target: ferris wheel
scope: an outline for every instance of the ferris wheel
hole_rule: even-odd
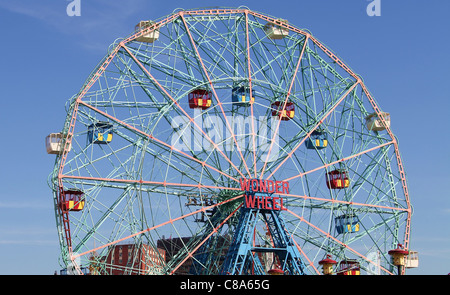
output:
[[[329,268],[329,273],[346,274],[370,273],[395,274],[405,270],[396,267],[388,252],[399,244],[408,252],[412,208],[409,199],[406,178],[396,138],[390,128],[390,116],[379,107],[362,80],[334,53],[307,31],[299,29],[286,21],[240,7],[236,9],[214,9],[180,10],[156,21],[141,21],[129,37],[115,42],[75,96],[67,103],[67,115],[62,132],[47,136],[47,153],[56,154],[54,169],[49,179],[53,192],[56,220],[61,248],[62,267],[73,267],[77,273],[102,274],[260,274],[278,272],[288,274],[320,274]]]

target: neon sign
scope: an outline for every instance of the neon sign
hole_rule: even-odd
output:
[[[272,194],[289,194],[289,183],[285,181],[277,181],[258,179],[246,179],[242,178],[239,180],[241,189],[246,192],[245,197],[244,206],[247,208],[267,210],[277,210],[275,211],[288,210],[283,206],[283,197],[272,196]]]

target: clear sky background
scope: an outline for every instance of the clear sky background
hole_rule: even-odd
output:
[[[371,0],[251,0],[245,1],[193,0],[189,1],[173,0],[81,0],[81,16],[70,17],[65,13],[69,0],[0,0],[0,256],[0,274],[51,274],[60,268],[58,261],[59,249],[51,191],[46,180],[52,170],[55,158],[45,152],[44,138],[47,134],[61,131],[64,122],[66,101],[80,89],[86,78],[106,53],[107,48],[115,39],[129,35],[138,21],[159,18],[167,15],[177,8],[186,9],[213,6],[237,7],[244,5],[253,10],[288,20],[297,27],[310,30],[312,34],[340,56],[364,81],[383,111],[391,112],[391,129],[398,138],[409,185],[410,199],[414,208],[410,246],[420,252],[420,268],[406,272],[410,274],[446,274],[450,272],[450,167],[449,136],[450,86],[450,0],[381,0],[381,16],[368,16],[366,9]]]

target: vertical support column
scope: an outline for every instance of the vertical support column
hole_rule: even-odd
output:
[[[294,242],[287,230],[281,215],[281,210],[275,210],[271,208],[262,206],[273,200],[271,194],[258,194],[247,192],[251,197],[256,198],[251,207],[247,204],[241,208],[240,219],[230,246],[222,267],[221,274],[241,275],[248,274],[266,274],[263,266],[258,257],[258,253],[273,253],[274,257],[277,257],[282,271],[286,274],[293,275],[302,275],[306,274],[306,267],[301,258],[301,255]],[[264,222],[273,240],[273,244],[268,247],[256,246],[253,242],[256,236],[256,226],[259,221]]]

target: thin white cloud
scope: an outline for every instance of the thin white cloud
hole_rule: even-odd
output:
[[[58,239],[56,237],[56,228],[52,227],[34,226],[31,224],[27,226],[12,224],[8,226],[4,225],[0,227],[0,245],[23,245],[30,246],[37,245],[35,246],[44,245],[54,245],[58,243]],[[26,236],[26,239],[22,238]]]
[[[446,208],[442,209],[442,212],[445,214],[450,214],[450,208]]]
[[[35,1],[25,0],[20,1],[0,1],[0,8],[16,13],[34,18],[48,22],[54,20],[52,19],[58,18],[60,13],[58,13],[57,8],[58,5],[54,5],[55,2],[53,2],[53,5],[49,5],[43,1],[38,3]]]
[[[19,226],[15,225],[13,226],[6,226],[0,227],[0,236],[4,237],[9,236],[21,236],[25,235],[30,236],[34,235],[36,236],[51,235],[55,235],[56,231],[56,225],[55,227],[51,227],[33,226],[32,225],[28,226]]]
[[[47,202],[20,202],[7,202],[3,201],[1,202],[0,203],[0,209],[47,209],[51,208],[51,203]]]
[[[150,5],[150,1],[140,0],[119,1],[101,0],[81,0],[81,16],[68,16],[66,12],[67,5],[71,4],[70,0],[61,1],[47,0],[39,0],[41,1],[30,0],[12,1],[0,0],[0,8],[41,21],[60,33],[71,36],[73,36],[73,41],[79,43],[83,48],[98,50],[105,52],[109,45],[117,38],[125,37],[132,33],[134,27],[129,24],[136,22],[137,15]],[[15,24],[9,24],[11,27]]]
[[[7,239],[5,240],[0,240],[0,245],[16,245],[35,246],[45,246],[58,244],[56,239],[52,240],[35,240],[31,239],[23,240],[15,240]]]

